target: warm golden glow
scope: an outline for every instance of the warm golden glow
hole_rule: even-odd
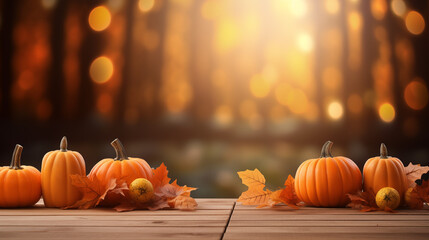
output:
[[[271,86],[270,82],[261,76],[260,75],[256,75],[254,76],[253,76],[250,82],[250,90],[253,95],[258,98],[263,98],[267,96],[270,90]]]
[[[403,0],[392,0],[391,3],[391,7],[394,14],[401,17],[404,15],[407,9],[407,8]]]
[[[107,57],[103,56],[97,58],[91,63],[90,70],[90,76],[93,81],[97,83],[104,83],[106,82],[112,77],[114,69],[112,61]]]
[[[425,22],[424,19],[421,14],[415,11],[410,11],[407,15],[405,19],[405,23],[407,28],[409,32],[415,35],[417,35],[421,34],[424,30],[425,26]]]
[[[348,16],[348,23],[350,28],[355,31],[358,30],[360,30],[362,27],[362,17],[360,13],[356,11],[352,11]]]
[[[305,0],[290,0],[290,7],[289,5],[292,15],[293,15],[297,17],[304,17],[307,13],[308,10],[307,3]]]
[[[341,118],[342,118],[344,110],[343,111],[343,107],[341,103],[337,101],[333,101],[335,102],[331,102],[328,106],[328,112],[329,118],[330,116],[333,120],[337,120]]]
[[[374,18],[378,20],[382,20],[384,17],[386,13],[387,9],[387,4],[386,0],[372,0],[371,3],[371,11]]]
[[[98,111],[103,114],[107,114],[110,112],[111,112],[113,105],[113,101],[112,96],[106,93],[103,93],[98,96],[96,104]]]
[[[226,105],[221,105],[216,108],[215,115],[215,123],[219,126],[223,127],[227,126],[232,123],[233,119],[232,110],[230,106]]]
[[[231,20],[222,20],[218,25],[217,23],[215,42],[215,47],[221,52],[225,52],[229,50],[235,46],[238,42],[238,29],[234,22]]]
[[[295,114],[301,114],[305,113],[308,109],[308,99],[306,95],[303,90],[297,89],[293,89],[288,93],[287,98],[287,102],[291,112]]]
[[[47,9],[51,9],[57,4],[57,0],[41,0],[41,3],[43,7]]]
[[[332,67],[328,67],[324,69],[322,73],[322,78],[323,86],[328,90],[332,92],[334,92],[341,88],[342,76],[341,72],[338,68]]]
[[[335,14],[337,14],[339,12],[340,6],[339,0],[325,0],[324,2],[324,6],[327,12],[334,15]]]
[[[389,103],[383,103],[379,108],[379,116],[381,120],[387,123],[391,122],[394,120],[395,116],[395,110],[393,106]]]
[[[428,90],[426,86],[423,81],[418,80],[414,80],[407,85],[404,91],[404,97],[405,101],[409,107],[415,110],[420,110],[424,108],[427,105],[429,96],[428,95]]]
[[[298,35],[297,40],[298,47],[304,52],[310,52],[313,50],[314,44],[313,39],[310,34],[306,33],[302,33]]]
[[[104,6],[98,6],[91,11],[89,15],[88,21],[91,28],[95,31],[102,31],[104,30],[110,25],[111,21],[111,15],[109,10]]]
[[[155,3],[155,0],[139,0],[138,5],[138,6],[140,10],[140,11],[145,12],[146,12],[150,11],[153,7]]]

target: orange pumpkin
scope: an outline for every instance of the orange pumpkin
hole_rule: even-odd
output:
[[[364,187],[364,191],[371,192],[375,194],[381,189],[385,187],[390,187],[396,189],[399,193],[402,199],[404,199],[404,194],[407,190],[408,186],[407,179],[404,166],[402,162],[397,158],[388,156],[386,145],[382,143],[380,149],[380,156],[371,158],[367,160],[365,164],[363,169]]]
[[[70,176],[74,174],[85,176],[86,172],[85,163],[84,159],[80,153],[75,151],[67,150],[67,138],[63,137],[60,144],[60,150],[51,151],[45,154],[42,161],[41,179],[42,185],[42,191],[44,202],[46,207],[56,207],[60,208],[72,205],[82,197],[82,195],[78,188],[72,185]]]
[[[362,178],[361,173],[358,167],[351,159],[344,157],[332,157],[331,150],[333,143],[329,141],[324,144],[322,149],[320,158],[312,159],[307,160],[300,165],[295,176],[295,188],[297,196],[308,205],[326,207],[344,207],[349,201],[346,194],[351,193],[355,193],[362,189]]]
[[[21,154],[23,148],[21,145],[17,144],[13,153],[12,160],[10,167],[5,166],[0,168],[0,207],[12,208],[19,207],[26,207],[33,206],[37,202],[38,202],[41,196],[41,174],[35,167],[20,165]]]
[[[135,179],[140,178],[145,178],[151,180],[153,174],[150,166],[145,160],[138,158],[127,157],[123,146],[119,139],[116,139],[110,143],[116,151],[116,158],[107,158],[100,161],[94,166],[89,174],[89,177],[96,177],[100,181],[105,183],[111,179],[121,179],[125,181],[129,186]],[[119,199],[117,194],[112,193],[108,193],[105,199],[101,203],[102,206],[113,206],[118,204]]]

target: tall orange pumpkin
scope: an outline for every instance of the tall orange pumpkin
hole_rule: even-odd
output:
[[[31,166],[25,166],[20,164],[21,155],[23,147],[21,145],[17,144],[13,153],[12,160],[10,167],[0,167],[0,207],[10,208],[21,207],[28,207],[33,205],[41,198],[41,174],[37,169]]]
[[[320,158],[312,159],[307,160],[300,165],[295,176],[295,188],[297,196],[308,205],[326,207],[344,207],[349,201],[346,194],[350,193],[354,193],[362,189],[362,176],[358,167],[351,159],[344,157],[332,157],[331,150],[333,143],[329,141],[324,144],[322,149]]]
[[[380,147],[380,156],[371,158],[367,160],[365,164],[363,169],[364,187],[364,191],[371,192],[375,194],[382,188],[387,187],[392,187],[398,191],[402,199],[404,198],[404,194],[408,187],[407,178],[405,173],[405,169],[403,163],[397,158],[388,156],[386,145],[382,143]]]
[[[63,137],[60,144],[60,150],[51,151],[45,154],[42,161],[41,177],[42,187],[42,191],[45,207],[56,207],[60,208],[72,205],[82,197],[81,193],[78,188],[72,185],[70,176],[74,174],[85,176],[86,172],[85,163],[84,159],[80,153],[75,151],[67,150],[67,138]]]
[[[151,180],[153,174],[150,166],[145,160],[138,158],[134,158],[126,156],[125,150],[122,144],[119,140],[120,139],[116,139],[110,143],[116,151],[116,158],[107,158],[100,161],[94,166],[89,174],[90,177],[96,177],[99,181],[103,182],[107,182],[111,179],[121,179],[125,181],[129,185],[137,178],[145,178]],[[113,193],[108,193],[105,199],[101,203],[102,206],[113,206],[119,203],[118,195]]]

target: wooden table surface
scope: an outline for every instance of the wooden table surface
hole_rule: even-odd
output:
[[[69,239],[73,238],[98,239],[209,239],[374,239],[429,239],[429,210],[400,210],[396,213],[375,212],[371,213],[362,213],[356,210],[344,208],[312,208],[306,207],[299,210],[294,210],[284,206],[274,208],[260,209],[235,203],[235,199],[196,199],[199,204],[197,211],[162,210],[158,211],[137,211],[118,213],[111,209],[71,210],[62,210],[42,207],[42,203],[37,204],[35,208],[21,209],[0,209],[0,239]]]

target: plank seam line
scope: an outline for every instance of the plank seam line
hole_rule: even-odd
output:
[[[225,234],[229,226],[232,215],[235,209],[236,203],[237,202],[234,202],[226,224],[223,232],[220,239],[223,240]]]

